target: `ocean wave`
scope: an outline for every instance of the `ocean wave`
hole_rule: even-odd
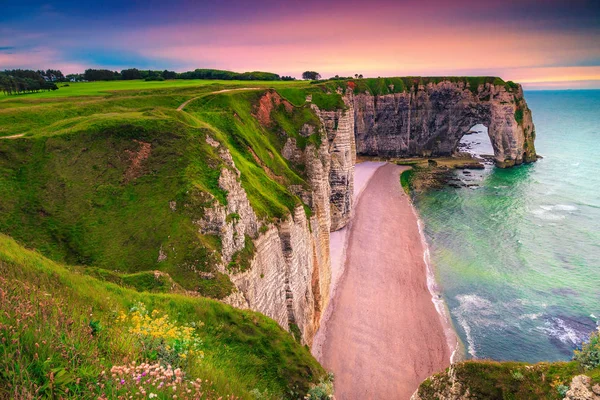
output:
[[[552,317],[545,321],[545,325],[537,328],[552,338],[557,339],[564,344],[572,346],[579,346],[583,342],[587,340],[589,336],[589,329],[585,326],[580,326],[583,324],[577,323],[578,324],[568,322],[564,319],[559,317]]]
[[[523,319],[536,320],[542,316],[544,314],[542,313],[531,313],[529,314],[524,314],[519,317],[519,319]]]
[[[540,208],[547,211],[575,211],[579,209],[576,206],[564,204],[558,204],[554,205],[541,205]]]
[[[531,213],[536,217],[544,220],[551,221],[558,221],[562,220],[566,218],[564,215],[560,215],[551,213],[550,211],[545,209],[540,209],[542,210],[533,210]]]

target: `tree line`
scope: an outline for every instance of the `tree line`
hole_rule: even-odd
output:
[[[131,68],[118,71],[114,71],[106,69],[88,69],[82,74],[75,74],[67,76],[75,81],[101,81],[124,80],[135,80],[142,79],[148,81],[160,81],[170,79],[203,79],[226,80],[264,80],[268,81],[283,80],[295,80],[290,76],[283,76],[273,73],[258,71],[239,73],[231,71],[211,69],[197,69],[193,71],[188,71],[180,73],[174,71],[164,70],[142,70],[135,68]]]
[[[15,69],[16,70],[8,70],[0,71],[0,89],[6,94],[10,95],[14,94],[31,93],[42,91],[57,90],[58,88],[55,82],[65,81],[66,79],[60,70],[55,70],[39,71]]]
[[[167,70],[142,70],[135,68],[130,68],[119,71],[114,71],[107,69],[87,69],[83,74],[70,74],[65,76],[60,70],[7,70],[0,72],[0,87],[4,93],[9,94],[36,92],[43,90],[54,90],[58,89],[56,82],[81,81],[98,81],[131,80],[161,81],[169,79],[198,79],[219,80],[278,81],[276,80],[291,81],[296,79],[291,76],[281,76],[274,73],[258,71],[239,73],[225,70],[209,69],[197,69],[180,73]],[[314,71],[305,71],[302,75],[302,79],[317,81],[321,79],[321,75]],[[352,79],[352,77],[346,78],[337,75],[330,80]],[[355,78],[362,79],[363,74],[355,74]]]

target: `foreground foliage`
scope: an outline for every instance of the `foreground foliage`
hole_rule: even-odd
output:
[[[252,393],[258,391],[266,398],[300,398],[327,375],[306,348],[302,347],[273,321],[257,313],[238,310],[212,300],[169,294],[140,293],[89,277],[46,259],[37,253],[23,248],[6,236],[0,234],[0,398],[119,398],[136,391],[150,398],[151,393],[162,399],[167,397],[214,399],[236,398],[253,399]]]
[[[432,376],[424,381],[418,389],[418,394],[421,400],[437,400],[442,393],[451,393],[455,396],[465,396],[468,392],[469,398],[498,400],[515,399],[513,400],[563,399],[569,390],[574,377],[580,375],[586,375],[591,378],[590,386],[600,383],[600,369],[597,364],[590,363],[597,353],[598,332],[594,332],[589,343],[583,345],[582,351],[575,351],[574,361],[530,364],[518,362],[499,362],[483,360],[459,362],[453,365],[446,371]]]

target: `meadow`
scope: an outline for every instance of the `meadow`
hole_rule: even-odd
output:
[[[74,82],[58,83],[59,90],[18,95],[8,95],[0,92],[0,102],[14,100],[18,99],[30,101],[47,98],[89,96],[105,96],[117,91],[176,89],[179,88],[200,88],[206,86],[225,85],[228,87],[260,87],[265,88],[290,87],[306,87],[310,83],[306,81],[231,81],[209,80],[198,79],[196,80],[188,80],[179,79],[175,80],[155,81],[133,80],[99,81],[89,82]]]

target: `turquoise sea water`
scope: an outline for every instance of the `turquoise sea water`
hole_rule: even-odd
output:
[[[596,328],[600,314],[600,91],[532,91],[525,94],[537,130],[536,149],[544,158],[533,164],[506,170],[489,167],[483,172],[474,172],[470,175],[457,171],[457,177],[475,187],[451,188],[429,192],[416,198],[415,203],[423,221],[437,280],[449,308],[455,327],[465,346],[468,357],[526,361],[569,360],[573,350]]]

